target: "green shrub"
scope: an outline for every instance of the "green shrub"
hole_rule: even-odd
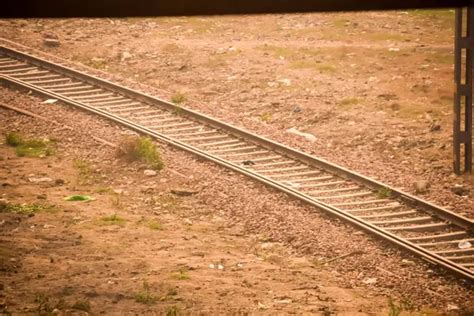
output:
[[[120,146],[119,155],[124,157],[127,160],[131,162],[135,161],[139,161],[145,163],[151,168],[157,170],[161,170],[164,166],[163,161],[159,152],[151,139],[147,137],[128,137],[122,141]]]

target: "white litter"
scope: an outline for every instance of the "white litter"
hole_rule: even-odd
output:
[[[303,137],[308,141],[313,143],[316,142],[317,138],[314,135],[307,133],[299,131],[295,128],[291,128],[287,130],[287,132],[295,135]]]
[[[43,102],[45,104],[53,104],[57,102],[59,100],[55,99],[48,99]]]
[[[458,244],[458,248],[461,249],[467,249],[472,247],[472,245],[469,241],[465,240],[464,241],[460,241]]]

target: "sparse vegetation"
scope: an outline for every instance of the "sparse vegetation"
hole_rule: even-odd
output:
[[[339,105],[344,106],[349,106],[358,104],[360,101],[359,99],[355,98],[345,98],[339,102]]]
[[[162,230],[163,228],[161,224],[155,220],[150,220],[149,222],[148,220],[147,226],[152,230]]]
[[[392,192],[389,188],[383,187],[378,190],[377,195],[380,198],[386,198],[391,197],[392,193]]]
[[[52,211],[55,207],[50,205],[34,204],[25,204],[27,203],[21,204],[0,203],[0,213],[14,213],[18,214],[29,215],[44,211]]]
[[[180,315],[179,308],[176,306],[171,306],[173,307],[169,307],[166,311],[166,316],[178,316]]]
[[[113,215],[103,217],[99,220],[105,225],[117,225],[121,226],[125,224],[126,223],[126,219],[121,217],[116,214],[111,214]]]
[[[123,139],[119,147],[118,156],[125,158],[127,161],[132,162],[138,161],[146,164],[150,168],[157,170],[161,170],[164,166],[164,163],[159,152],[151,139],[147,137],[139,137],[134,136]]]
[[[259,119],[260,117],[260,120],[264,122],[268,122],[271,121],[272,117],[272,113],[268,112],[263,112],[265,113],[260,114]]]
[[[78,170],[78,183],[79,185],[83,185],[90,184],[91,182],[94,178],[94,170],[90,163],[85,160],[79,159],[75,159],[73,162],[74,167]]]
[[[172,277],[177,280],[186,280],[190,279],[190,277],[188,273],[187,269],[180,269],[179,271],[172,273]]]
[[[50,141],[46,140],[32,139],[24,139],[20,134],[13,132],[6,134],[5,138],[7,144],[15,148],[16,155],[20,157],[40,157],[49,156],[53,154]]]
[[[91,309],[90,304],[88,300],[77,300],[72,306],[72,308],[78,310],[88,312],[90,312]]]
[[[181,104],[185,102],[186,100],[186,96],[182,93],[177,93],[171,97],[171,102],[175,104]]]
[[[156,296],[152,293],[151,293],[149,285],[147,281],[144,281],[142,290],[135,294],[135,301],[139,303],[150,305],[156,303],[157,299],[158,300]]]

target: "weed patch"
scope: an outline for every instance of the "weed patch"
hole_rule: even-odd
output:
[[[126,219],[121,217],[116,214],[111,214],[113,215],[102,217],[100,220],[102,224],[107,225],[117,225],[122,226],[126,223]]]
[[[188,271],[186,269],[182,269],[176,272],[172,273],[172,278],[176,279],[177,280],[189,280],[190,278]]]
[[[389,188],[383,187],[378,190],[377,195],[380,198],[387,198],[391,197],[392,193],[392,192]]]
[[[91,182],[94,178],[94,171],[90,163],[84,160],[80,159],[76,159],[73,161],[73,165],[78,171],[78,184],[83,185],[90,184]]]
[[[175,104],[181,104],[185,102],[186,100],[186,96],[182,93],[177,93],[171,97],[171,102]]]
[[[338,104],[341,106],[349,106],[358,104],[360,101],[359,99],[355,98],[348,98],[341,100]]]
[[[72,306],[72,308],[78,310],[88,312],[90,312],[91,309],[90,304],[88,300],[77,300]]]
[[[171,306],[173,307],[169,307],[166,311],[166,316],[178,316],[180,315],[179,308],[176,306]]]
[[[159,152],[151,139],[146,137],[128,137],[122,141],[119,147],[118,155],[124,158],[130,162],[139,161],[146,164],[149,167],[156,170],[160,170],[164,167],[164,163]]]
[[[7,144],[15,148],[16,155],[20,157],[40,157],[49,156],[53,154],[53,150],[51,146],[51,142],[43,140],[35,139],[24,139],[20,134],[13,132],[6,134],[5,138]]]
[[[152,293],[151,293],[149,285],[147,281],[144,281],[142,290],[135,294],[135,301],[139,303],[150,305],[156,303],[157,299],[158,300],[156,296]]]
[[[30,215],[41,212],[46,211],[50,211],[54,210],[54,206],[49,205],[35,204],[18,204],[0,203],[0,213],[13,213],[25,215]]]
[[[147,224],[148,228],[150,228],[152,230],[162,230],[163,228],[161,224],[155,220],[149,220]]]

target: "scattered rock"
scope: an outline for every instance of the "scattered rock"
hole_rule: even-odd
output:
[[[33,183],[37,183],[52,182],[53,180],[51,178],[47,177],[42,177],[34,178],[36,177],[32,177],[28,178],[29,182]]]
[[[461,249],[467,249],[472,247],[472,245],[469,241],[465,240],[458,242],[458,248]]]
[[[153,170],[144,170],[144,175],[147,176],[156,176],[157,174],[157,172]]]
[[[437,123],[432,123],[430,126],[430,131],[432,132],[436,131],[440,131],[441,129],[441,125]]]
[[[59,47],[60,45],[60,41],[57,39],[49,38],[45,38],[43,41],[44,45],[48,47]]]
[[[65,184],[65,180],[61,179],[56,179],[55,182],[56,185],[61,186]]]
[[[455,184],[451,189],[451,191],[455,194],[459,196],[464,196],[469,194],[469,188],[468,188],[464,186],[459,184]]]
[[[196,191],[191,191],[183,189],[172,189],[170,192],[175,195],[180,196],[189,196],[199,193]]]
[[[430,186],[430,183],[426,180],[417,180],[413,185],[414,188],[416,193],[426,193],[428,190]]]
[[[373,284],[375,284],[377,282],[377,278],[367,278],[363,280],[363,283],[368,285]]]
[[[307,133],[299,131],[295,128],[291,128],[287,130],[287,132],[295,135],[303,137],[308,141],[313,143],[316,142],[317,138],[314,135]]]
[[[133,56],[132,54],[126,51],[122,53],[121,56],[121,61],[123,62],[128,60],[132,58]]]
[[[184,219],[185,224],[190,225],[194,224],[193,223],[190,219]]]
[[[302,111],[302,110],[299,106],[295,106],[292,111],[294,112],[292,113],[298,113]]]
[[[47,199],[47,195],[45,194],[39,194],[38,196],[37,194],[37,199],[46,200]]]

